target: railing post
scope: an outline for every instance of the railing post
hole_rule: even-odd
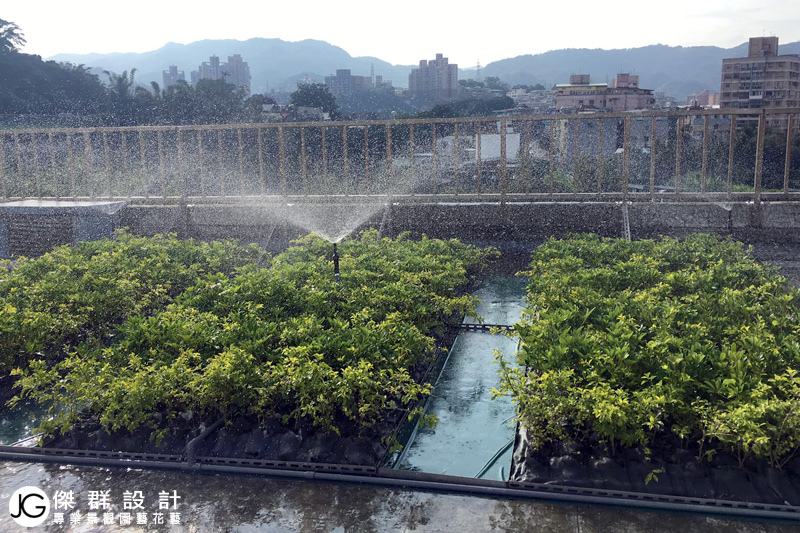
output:
[[[130,199],[131,193],[131,189],[130,174],[128,168],[126,137],[126,132],[122,130],[121,135],[121,148],[122,152],[123,174],[123,180],[125,183],[123,190],[126,197]]]
[[[184,168],[182,138],[182,132],[180,128],[176,126],[176,132],[177,154],[178,158],[179,180],[181,188],[180,194],[182,203],[185,204],[188,193],[188,185],[186,173],[184,172]]]
[[[761,198],[763,181],[763,163],[765,139],[766,121],[766,109],[761,109],[759,114],[758,129],[754,185],[754,202],[756,206],[760,206],[761,202]]]
[[[623,171],[622,182],[623,191],[622,191],[624,200],[627,200],[628,194],[629,177],[630,155],[631,116],[626,116],[624,122],[623,158]]]
[[[415,194],[416,183],[415,166],[415,152],[414,129],[414,125],[413,123],[409,125],[410,158],[411,190],[411,195],[414,196]]]
[[[393,176],[393,164],[392,141],[392,135],[391,124],[386,124],[386,163],[387,167],[386,182],[387,196],[390,200],[392,196]],[[412,130],[412,162],[413,160],[413,128]],[[413,185],[412,183],[412,195],[413,193]]]
[[[90,196],[93,200],[95,197],[94,181],[93,177],[94,173],[91,150],[90,132],[84,132],[84,160],[87,171],[87,178],[89,182]]]
[[[651,130],[650,153],[651,156],[650,161],[650,185],[649,190],[651,202],[655,201],[654,193],[656,154],[655,149],[656,145],[655,141],[657,129],[657,120],[654,115],[652,118]]]
[[[728,167],[727,193],[730,198],[732,194],[733,168],[734,164],[734,151],[736,136],[736,115],[732,115],[731,120],[729,136],[729,144]]]
[[[578,161],[579,139],[579,119],[575,118],[574,121],[574,129],[573,152],[573,193],[577,195],[578,189],[577,177],[578,173]]]
[[[326,136],[326,130],[324,126],[321,126],[321,136],[322,154],[323,176],[323,181],[326,192],[330,193],[329,187],[327,167],[327,159]]]
[[[306,195],[308,194],[307,183],[307,176],[306,153],[306,143],[305,128],[301,126],[300,130],[301,136],[301,163],[302,185],[303,194]]]
[[[279,125],[278,129],[279,145],[279,169],[281,188],[281,195],[284,196],[286,195],[287,182],[285,168],[285,155],[284,132],[283,127]]]
[[[239,196],[241,197],[245,196],[244,193],[244,179],[243,156],[243,146],[242,129],[238,127],[237,131],[238,147],[238,162],[239,178],[240,192]]]
[[[198,152],[199,177],[201,196],[204,197],[206,196],[206,192],[204,178],[204,172],[203,149],[202,136],[203,130],[198,128],[197,132]]]
[[[682,140],[681,121],[679,115],[676,119],[676,154],[675,187],[675,195],[679,194],[679,183],[681,171],[681,160],[682,144]]]
[[[602,182],[604,175],[604,163],[603,140],[603,135],[604,121],[601,117],[598,121],[599,124],[598,129],[598,160],[597,183],[597,190],[598,194],[602,194]]]
[[[437,148],[436,127],[436,123],[432,123],[432,174],[431,178],[432,182],[432,194],[436,195],[437,191]]]
[[[265,177],[264,173],[263,150],[263,133],[262,128],[258,127],[257,132],[258,156],[259,164],[259,171],[260,189],[262,197],[266,191]]]
[[[57,200],[60,199],[60,193],[58,183],[58,178],[56,170],[55,151],[53,141],[53,133],[48,131],[48,145],[50,157],[50,173],[53,181],[54,193]]]
[[[343,161],[343,165],[344,193],[346,197],[349,193],[349,183],[348,160],[348,147],[347,130],[347,126],[342,126],[342,137],[343,135],[342,143]]]
[[[548,192],[551,196],[554,191],[554,161],[555,139],[555,120],[553,117],[550,121],[549,163],[549,183]]]
[[[709,117],[707,114],[704,118],[704,127],[702,147],[702,156],[701,179],[701,193],[705,193],[707,184],[707,165],[708,155],[707,150],[708,144],[709,122]]]
[[[482,132],[482,122],[477,122],[477,139],[476,143],[477,165],[477,194],[480,195],[482,191],[482,156],[481,152]]]
[[[507,179],[506,149],[507,131],[507,121],[501,121],[500,138],[500,184],[501,206],[504,206],[506,201],[507,185],[506,181]]]
[[[364,125],[364,163],[365,177],[366,193],[369,194],[370,182],[370,165],[369,148],[368,125]]]
[[[222,134],[222,130],[217,128],[218,161],[219,172],[220,190],[221,196],[224,197],[226,196],[225,183],[225,175],[224,168]]]
[[[108,198],[110,199],[112,196],[112,172],[110,162],[110,150],[108,140],[108,135],[106,131],[103,132],[104,155],[104,159],[106,175],[107,185]]]
[[[783,192],[785,196],[789,194],[790,178],[791,158],[793,134],[793,121],[794,115],[789,114],[788,118],[787,129],[786,151],[785,158],[784,179]]]
[[[40,171],[39,163],[38,158],[38,152],[36,134],[31,132],[31,144],[33,156],[34,166],[34,171],[36,194],[37,198],[42,198],[42,189]]]
[[[166,173],[164,152],[163,145],[163,132],[160,128],[157,133],[157,143],[159,162],[159,172],[162,184],[162,196],[165,200],[167,196],[167,180]]]
[[[75,199],[76,193],[75,172],[73,166],[73,160],[72,145],[71,136],[67,133],[66,143],[67,147],[67,168],[69,173],[70,179],[70,196]]]
[[[144,195],[147,200],[149,197],[149,189],[147,177],[146,158],[144,138],[144,130],[140,129],[139,132],[140,161],[141,173],[144,185]]]
[[[0,133],[0,185],[2,188],[2,197],[4,201],[8,198],[8,193],[7,178],[5,170],[5,157],[4,148],[3,135],[4,134]]]
[[[531,125],[530,120],[525,120],[526,127],[525,144],[524,146],[525,150],[524,157],[523,172],[526,178],[526,193],[530,194],[532,190],[532,179],[531,175],[529,157],[530,159],[530,135]]]
[[[455,195],[459,195],[459,162],[458,155],[459,157],[458,144],[458,128],[459,124],[455,122],[454,131],[454,173]]]

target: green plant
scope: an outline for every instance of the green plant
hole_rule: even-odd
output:
[[[709,457],[722,450],[734,453],[742,465],[752,458],[765,458],[779,468],[799,450],[798,383],[794,370],[800,363],[800,312],[800,294],[769,266],[757,263],[740,243],[707,235],[695,235],[682,239],[628,241],[581,234],[564,241],[550,240],[532,254],[527,307],[522,321],[514,327],[521,340],[519,362],[528,372],[517,370],[501,360],[501,392],[513,395],[520,419],[534,439],[535,449],[563,438],[584,441],[598,437],[613,453],[619,447],[641,446],[647,454],[663,435],[673,433],[685,442],[700,442],[700,455]]]
[[[461,292],[496,252],[472,247],[454,240],[410,239],[406,235],[377,242],[377,231],[367,231],[359,238],[340,243],[342,281],[334,282],[329,243],[311,235],[299,241],[265,268],[244,267],[234,276],[219,273],[200,276],[161,311],[130,315],[115,330],[117,336],[110,344],[87,338],[72,354],[52,365],[40,358],[19,370],[19,397],[54,402],[53,420],[42,429],[68,428],[82,411],[94,415],[110,430],[148,425],[155,428],[159,415],[169,420],[187,408],[202,416],[246,416],[263,419],[278,413],[286,423],[307,424],[336,433],[369,430],[390,410],[413,413],[417,401],[430,393],[430,384],[417,382],[421,372],[432,360],[437,335],[447,323],[475,313],[475,298]]]

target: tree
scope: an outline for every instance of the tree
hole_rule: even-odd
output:
[[[194,88],[196,100],[196,113],[193,119],[194,123],[229,123],[236,122],[240,114],[245,97],[245,89],[236,86],[221,79],[216,80],[206,79],[200,79]]]
[[[136,106],[133,99],[134,93],[134,78],[136,70],[134,67],[130,72],[130,77],[126,69],[121,75],[104,70],[103,73],[107,75],[109,79],[109,84],[108,88],[111,108],[112,121],[124,126],[133,125],[137,124],[136,115]]]
[[[490,89],[494,89],[506,91],[508,90],[508,84],[501,81],[499,77],[487,77],[485,80],[485,86]]]
[[[297,91],[293,92],[290,97],[290,104],[300,107],[310,107],[319,108],[325,113],[329,113],[332,119],[339,118],[338,105],[335,98],[326,85],[322,84],[303,84],[298,86]]]
[[[0,54],[11,53],[18,52],[20,47],[27,43],[19,27],[14,23],[0,19]]]
[[[477,87],[484,87],[483,83],[470,78],[471,79],[459,79],[458,82],[459,86],[468,88]]]

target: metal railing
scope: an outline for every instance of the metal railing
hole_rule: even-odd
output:
[[[26,130],[0,130],[0,197],[4,201],[27,199],[116,200],[147,203],[250,202],[284,201],[288,198],[383,196],[397,201],[434,202],[606,201],[678,201],[798,199],[800,195],[800,150],[795,149],[798,107],[779,110],[696,110],[374,121],[168,126]]]

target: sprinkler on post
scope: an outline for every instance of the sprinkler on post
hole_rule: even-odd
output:
[[[338,285],[340,282],[339,259],[337,247],[337,243],[333,243],[333,250],[334,272],[335,281]]]

